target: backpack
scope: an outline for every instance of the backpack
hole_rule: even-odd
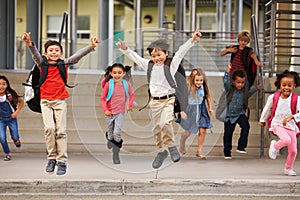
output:
[[[40,71],[40,68],[35,64],[29,74],[27,79],[26,79],[25,83],[22,83],[23,86],[25,86],[25,92],[24,99],[31,111],[41,113],[40,98],[40,86],[43,84],[47,77],[49,64],[47,58],[44,56],[42,56],[43,60],[42,67],[41,65],[42,70],[42,74]],[[65,66],[71,64],[65,64],[63,60],[59,59],[56,64],[51,64],[51,66],[55,66],[59,67],[60,74],[63,81],[67,87],[72,88],[76,86],[70,86],[67,84],[67,80],[66,76],[67,72],[66,71]]]
[[[225,122],[226,115],[227,111],[227,108],[232,98],[234,91],[234,87],[232,84],[228,92],[224,91],[222,93],[219,99],[219,101],[218,105],[216,109],[215,116],[219,121],[224,122]],[[248,108],[248,98],[249,90],[246,86],[245,88],[244,97],[244,109],[247,110],[248,116],[250,116],[249,113],[250,112]]]
[[[277,106],[279,100],[280,94],[280,92],[275,92],[273,98],[273,104],[271,114],[268,119],[268,131],[270,128],[271,124],[273,117],[274,117]],[[291,102],[291,110],[292,114],[296,114],[297,112],[297,107],[298,95],[296,93],[292,93]],[[300,130],[300,122],[296,122],[296,124],[299,130]],[[300,135],[300,131],[296,136],[299,137]],[[272,131],[271,133],[275,135]]]
[[[109,86],[108,91],[106,98],[106,99],[108,102],[111,98],[113,94],[114,90],[114,80],[112,77],[108,82]],[[129,90],[127,81],[123,78],[122,80],[122,84],[124,88],[126,96],[127,99],[129,96]]]
[[[175,80],[172,77],[170,71],[170,65],[172,61],[172,58],[167,58],[164,65],[164,73],[168,82],[171,87],[175,89],[174,113],[179,113],[186,110],[188,103],[188,89],[186,79],[185,69],[181,63],[179,65],[177,71],[174,76]],[[152,60],[148,62],[147,77],[148,84],[150,83],[150,79],[152,70],[154,63]],[[148,96],[149,96],[147,104],[138,111],[140,111],[143,109],[148,105],[151,98],[150,89],[148,89]]]
[[[246,46],[243,50],[242,53],[242,61],[243,65],[245,68],[247,75],[247,79],[249,83],[249,89],[254,83],[256,78],[257,72],[257,66],[254,61],[250,56],[249,53],[252,48]],[[231,56],[230,62],[232,63],[233,60],[236,54],[237,53],[232,53]],[[239,48],[239,45],[234,45],[233,47]]]

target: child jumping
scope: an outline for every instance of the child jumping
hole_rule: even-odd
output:
[[[9,81],[6,76],[0,75],[0,140],[3,150],[6,155],[5,156],[4,161],[9,161],[11,160],[11,156],[9,147],[7,142],[6,131],[8,126],[10,133],[10,134],[13,141],[16,147],[19,148],[21,147],[21,143],[19,138],[18,127],[17,117],[24,104],[24,102],[22,98],[20,98],[16,92],[16,91],[11,88]]]
[[[206,156],[202,152],[202,148],[205,140],[206,134],[206,129],[210,129],[212,127],[210,119],[209,114],[213,114],[212,106],[212,102],[205,74],[201,69],[193,69],[188,79],[188,90],[189,94],[188,101],[188,105],[185,111],[187,115],[187,119],[182,119],[180,124],[185,131],[182,133],[181,137],[179,150],[182,154],[186,153],[185,145],[186,139],[192,134],[198,134],[198,146],[196,156],[206,160]],[[208,112],[206,106],[205,101],[207,102]]]
[[[104,86],[100,100],[102,109],[103,109],[105,115],[106,121],[107,130],[106,134],[107,142],[107,147],[113,151],[113,164],[120,164],[119,152],[122,147],[123,141],[121,135],[121,130],[123,122],[125,111],[132,111],[132,107],[134,99],[134,93],[132,87],[130,83],[124,79],[126,72],[131,69],[128,65],[124,67],[122,64],[116,63],[109,67],[105,70],[110,73],[105,77],[104,81]],[[128,104],[126,108],[127,102]]]
[[[224,151],[224,159],[232,159],[231,155],[232,145],[232,141],[233,133],[237,123],[241,127],[240,138],[239,136],[238,144],[236,152],[246,154],[246,149],[248,141],[248,136],[250,128],[249,119],[246,115],[246,110],[248,106],[248,100],[254,93],[258,91],[258,88],[254,88],[250,90],[245,86],[246,78],[246,74],[244,70],[237,70],[232,74],[232,78],[230,78],[231,64],[229,63],[223,79],[224,88],[227,94],[227,108],[226,115],[224,123],[224,135],[223,139]]]
[[[296,72],[286,70],[282,73],[277,75],[277,78],[274,84],[280,91],[273,94],[269,96],[265,106],[262,112],[261,117],[259,123],[260,126],[265,126],[267,121],[269,124],[269,131],[273,133],[280,138],[278,141],[272,140],[270,145],[269,152],[269,157],[272,159],[276,159],[277,154],[281,148],[288,146],[288,155],[286,161],[284,170],[284,174],[291,176],[296,176],[296,173],[293,168],[294,164],[297,154],[297,141],[296,134],[299,133],[299,129],[295,122],[300,122],[300,100],[297,94],[293,93],[293,90],[300,85],[300,79],[298,73]],[[295,105],[292,109],[293,102],[293,98],[296,98]],[[294,109],[295,111],[293,114],[292,110]]]
[[[175,89],[171,87],[165,75],[164,70],[165,62],[169,53],[169,45],[165,40],[159,39],[150,44],[147,49],[151,57],[151,59],[154,63],[151,74],[149,83],[149,87],[152,99],[149,103],[150,108],[152,112],[152,119],[154,126],[152,131],[156,139],[156,145],[158,149],[158,153],[152,164],[153,169],[159,169],[168,155],[168,148],[173,162],[178,162],[180,159],[180,155],[175,145],[173,128],[172,123],[174,116]],[[181,46],[175,54],[169,67],[170,73],[173,79],[181,61],[186,53],[193,45],[196,40],[201,37],[201,33],[197,29],[194,33],[191,39]],[[126,46],[125,42],[119,41],[117,45],[121,51],[140,67],[147,71],[150,60],[143,58]]]
[[[39,83],[40,89],[40,100],[44,128],[47,151],[48,155],[47,154],[48,163],[46,167],[46,173],[53,173],[57,164],[58,167],[56,175],[65,175],[67,167],[66,162],[68,158],[67,153],[67,142],[66,123],[67,119],[66,115],[67,109],[66,99],[69,95],[66,89],[68,74],[68,65],[76,63],[83,57],[94,50],[100,42],[95,37],[91,39],[91,45],[88,46],[78,51],[70,57],[63,60],[59,59],[63,56],[63,50],[62,45],[58,42],[53,40],[49,40],[44,44],[45,50],[43,57],[40,53],[30,38],[30,33],[25,32],[22,37],[22,40],[27,44],[35,62],[40,69],[41,75]],[[63,63],[63,65],[58,65],[58,63]]]

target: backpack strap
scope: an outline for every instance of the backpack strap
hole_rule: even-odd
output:
[[[172,77],[170,71],[170,65],[172,61],[172,58],[167,58],[166,62],[165,60],[164,69],[164,73],[167,80],[169,84],[172,88],[176,88],[177,87],[176,83]]]
[[[297,113],[297,107],[298,95],[294,93],[292,93],[291,102],[291,110],[293,115]]]
[[[114,80],[112,77],[109,81],[109,87],[108,92],[106,98],[106,99],[108,102],[111,98],[113,94],[114,90]],[[126,96],[127,99],[129,95],[129,89],[127,81],[124,79],[122,79],[122,84],[124,88]]]
[[[51,66],[57,66],[59,70],[60,75],[65,85],[69,88],[73,88],[78,85],[77,84],[73,86],[68,85],[67,82],[67,78],[66,65],[73,65],[70,63],[65,63],[64,60],[60,59],[58,60],[57,60],[56,64],[51,64]],[[43,60],[41,68],[42,68],[42,72],[39,80],[39,84],[38,87],[40,87],[45,81],[48,74],[48,70],[50,63],[49,65],[48,60],[46,56],[42,56]]]
[[[164,74],[168,82],[172,88],[176,88],[176,84],[174,80],[171,75],[170,70],[170,65],[172,61],[172,58],[167,58],[164,64]],[[152,71],[154,64],[153,60],[150,60],[148,64],[147,73],[147,81],[149,85],[150,81]],[[141,108],[138,110],[140,111],[147,107],[151,99],[151,95],[149,87],[148,89],[148,100],[146,104]]]
[[[297,113],[297,108],[298,94],[294,93],[292,93],[291,106],[291,110],[293,115]],[[295,121],[296,124],[299,130],[300,130],[300,122],[297,122]],[[300,137],[300,133],[299,131],[296,135],[296,137]]]
[[[268,130],[271,126],[271,124],[273,117],[274,117],[277,106],[279,100],[280,94],[280,92],[275,92],[273,98],[273,103],[271,113],[268,119]]]
[[[176,83],[172,77],[170,71],[170,65],[172,61],[172,58],[167,58],[164,64],[164,74],[168,82],[172,88],[176,88]],[[147,73],[147,82],[150,83],[150,80],[153,67],[154,65],[154,63],[151,59],[148,64]]]

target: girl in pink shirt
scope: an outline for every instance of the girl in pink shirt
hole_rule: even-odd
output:
[[[116,63],[106,69],[109,71],[109,75],[106,79],[104,86],[101,96],[100,100],[101,106],[104,112],[106,120],[106,124],[107,128],[106,137],[108,141],[106,146],[113,151],[113,164],[120,164],[119,153],[120,149],[122,146],[123,141],[121,137],[121,130],[123,122],[125,111],[131,111],[134,99],[134,93],[131,84],[123,78],[128,70],[128,67],[118,63]]]

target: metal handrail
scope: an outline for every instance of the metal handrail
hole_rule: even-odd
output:
[[[259,95],[257,95],[256,104],[256,114],[257,120],[259,117],[259,111],[261,111],[263,107],[262,107],[264,100],[265,95],[264,91],[264,87],[263,70],[263,65],[262,67],[258,67],[258,78],[257,78],[261,85],[261,96]],[[257,33],[257,29],[255,17],[253,14],[251,17],[251,23],[253,32],[254,44],[254,51],[258,59],[260,60],[260,55],[258,39]],[[264,127],[261,127],[261,136],[260,153],[260,157],[263,157],[264,155]],[[260,104],[260,109],[258,109],[259,107]]]

